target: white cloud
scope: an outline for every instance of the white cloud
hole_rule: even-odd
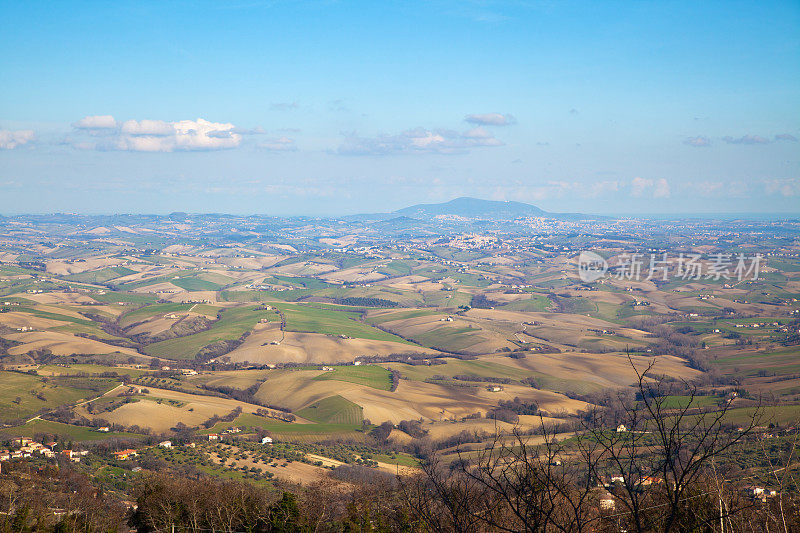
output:
[[[710,196],[719,192],[720,192],[724,184],[721,182],[699,181],[701,182],[691,182],[684,185],[689,189],[694,190],[698,194],[705,196]]]
[[[238,146],[241,141],[241,134],[233,133],[234,125],[229,123],[215,123],[199,118],[195,121],[185,120],[172,123],[175,130],[175,139],[176,149],[183,150],[210,150],[232,148]]]
[[[29,143],[35,139],[35,133],[31,130],[0,130],[0,149],[5,149],[10,150]]]
[[[270,105],[270,109],[276,111],[285,111],[295,109],[297,109],[299,106],[297,101],[290,102],[275,102]]]
[[[162,136],[171,135],[174,131],[173,126],[168,122],[156,120],[145,120],[140,121],[132,120],[125,121],[119,130],[124,134],[135,135],[149,135]]]
[[[201,118],[174,122],[155,120],[129,120],[119,123],[111,116],[88,116],[73,124],[77,130],[84,130],[91,135],[96,136],[102,131],[102,140],[95,142],[80,140],[74,142],[74,146],[87,149],[151,152],[195,151],[216,150],[234,148],[240,145],[242,137],[233,124],[211,122]]]
[[[694,137],[690,137],[684,140],[684,144],[695,147],[707,147],[711,145],[711,142],[709,138],[704,136],[698,136]]]
[[[515,119],[511,114],[491,113],[485,113],[483,114],[470,114],[465,117],[465,121],[474,124],[489,126],[507,126],[516,123]]]
[[[653,198],[666,198],[670,197],[670,188],[668,183],[666,179],[660,178],[656,183],[653,193]]]
[[[748,135],[736,138],[730,136],[726,136],[722,138],[726,143],[731,144],[743,144],[750,145],[763,144],[767,144],[771,142],[767,139],[757,135]]]
[[[655,180],[649,178],[635,177],[631,182],[631,195],[635,197],[640,197],[649,192],[653,198],[666,198],[670,197],[671,193],[668,181],[666,179],[662,178]]]
[[[283,136],[277,138],[269,139],[259,144],[259,147],[271,151],[296,151],[297,147],[294,140],[287,137]]]
[[[778,194],[785,197],[789,197],[800,196],[800,178],[776,178],[763,180],[765,186],[765,190],[768,195],[774,195]]]
[[[519,180],[512,180],[493,184],[476,184],[479,191],[487,191],[478,194],[487,196],[496,200],[512,200],[536,202],[549,199],[571,198],[578,197],[590,199],[612,195],[620,189],[621,185],[619,181],[613,180],[606,180],[585,182],[581,181],[552,180],[538,185],[531,185]],[[446,196],[449,190],[445,189],[442,193]]]
[[[72,124],[73,127],[77,129],[117,129],[117,124],[113,116],[107,115],[103,115],[101,116],[87,116]]]
[[[393,135],[382,134],[371,138],[359,137],[355,135],[348,136],[338,148],[338,153],[344,155],[377,155],[433,153],[446,154],[464,153],[475,147],[493,147],[503,145],[502,141],[498,140],[489,132],[482,128],[478,127],[462,133],[444,129],[430,130],[422,128],[416,128]]]
[[[639,177],[634,177],[631,183],[631,194],[637,197],[642,195],[647,188],[652,187],[653,183],[653,180]]]

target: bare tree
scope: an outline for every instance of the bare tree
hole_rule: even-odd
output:
[[[636,388],[638,392],[636,402],[621,401],[611,409],[593,409],[584,420],[582,441],[590,440],[597,443],[601,452],[594,460],[584,454],[598,477],[612,477],[619,480],[615,494],[623,507],[631,529],[638,532],[657,531],[665,533],[686,529],[690,524],[709,526],[707,519],[697,512],[699,500],[714,491],[703,482],[709,476],[713,460],[724,455],[752,433],[761,417],[760,405],[744,427],[735,428],[726,422],[733,402],[724,400],[720,407],[709,410],[697,408],[697,387],[684,381],[669,381],[652,376],[653,360],[643,372],[629,359],[637,377]],[[686,399],[676,404],[670,400],[677,395]]]
[[[642,372],[629,360],[636,376],[635,396],[621,390],[610,405],[595,406],[583,416],[579,429],[560,443],[541,420],[542,437],[532,437],[517,429],[508,434],[498,433],[480,450],[470,451],[458,446],[455,460],[447,461],[443,455],[432,455],[424,466],[424,479],[402,484],[411,510],[433,531],[574,532],[624,529],[629,531],[669,533],[675,531],[712,530],[746,507],[735,494],[723,497],[723,486],[716,483],[714,464],[750,435],[760,420],[760,404],[744,427],[733,427],[727,422],[733,402],[726,400],[710,409],[698,408],[698,391],[692,383],[660,378],[653,374],[653,362]],[[610,490],[615,510],[599,509],[599,496]]]

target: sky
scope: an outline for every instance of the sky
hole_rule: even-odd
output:
[[[528,202],[550,211],[611,214],[708,213],[800,213],[800,3],[796,1],[525,1],[521,0],[321,1],[20,2],[0,1],[0,214],[65,212],[98,213],[217,213],[321,216],[390,211],[413,204],[445,201],[461,196]]]

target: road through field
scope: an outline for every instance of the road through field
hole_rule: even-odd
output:
[[[121,383],[115,387],[97,397],[88,399],[78,403],[72,407],[77,407],[81,406],[110,394],[125,385]],[[26,421],[25,424],[27,424],[33,421],[41,418],[41,415],[38,415]]]

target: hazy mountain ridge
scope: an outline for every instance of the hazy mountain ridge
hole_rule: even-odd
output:
[[[395,211],[395,213],[415,218],[442,215],[453,215],[468,218],[486,217],[497,218],[518,218],[528,216],[546,216],[550,214],[534,205],[513,201],[498,201],[478,199],[469,197],[460,197],[447,202],[431,204],[418,204]]]

